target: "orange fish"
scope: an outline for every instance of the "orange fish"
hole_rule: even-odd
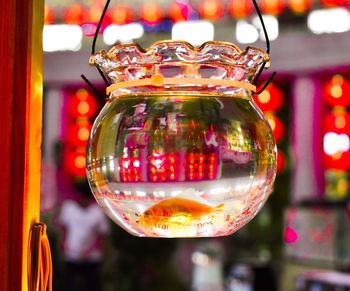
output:
[[[139,223],[143,226],[148,227],[152,227],[156,224],[188,224],[194,221],[199,219],[203,216],[212,214],[216,212],[221,211],[223,204],[214,207],[204,204],[188,199],[176,197],[163,200],[147,209],[140,217]]]

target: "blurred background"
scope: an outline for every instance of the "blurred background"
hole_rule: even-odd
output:
[[[278,145],[278,173],[272,195],[255,219],[232,236],[214,239],[149,239],[132,237],[111,222],[109,233],[104,243],[104,255],[100,271],[103,291],[172,290],[206,290],[197,286],[207,280],[226,290],[283,290],[350,290],[350,280],[347,274],[350,269],[349,181],[350,161],[350,0],[258,0],[271,42],[271,71],[278,71],[271,85],[254,100],[266,114]],[[105,85],[96,70],[88,65],[92,41],[105,2],[98,0],[45,0],[45,25],[43,33],[44,63],[44,106],[41,211],[48,226],[54,263],[54,290],[63,290],[65,268],[62,252],[63,231],[57,221],[63,201],[78,199],[85,179],[85,148],[93,122],[106,100],[93,94],[79,75],[84,74],[102,92]],[[108,50],[113,44],[136,42],[145,48],[156,41],[166,39],[185,40],[196,46],[211,40],[234,42],[243,49],[247,46],[266,48],[260,23],[251,0],[112,0],[99,33],[96,48]]]

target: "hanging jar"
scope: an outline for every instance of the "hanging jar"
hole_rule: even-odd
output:
[[[262,50],[250,47],[242,51],[234,44],[222,42],[208,42],[197,48],[184,41],[161,41],[145,49],[135,44],[114,46],[107,52],[101,51],[90,57],[90,64],[97,66],[112,83],[107,89],[109,99],[96,120],[91,133],[87,153],[87,167],[88,179],[96,200],[112,220],[133,235],[153,237],[198,237],[221,236],[232,234],[252,219],[263,205],[271,192],[276,173],[276,146],[268,121],[251,98],[256,89],[252,81],[263,64],[269,61],[269,55]]]

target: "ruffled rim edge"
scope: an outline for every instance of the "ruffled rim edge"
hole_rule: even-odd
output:
[[[269,54],[265,51],[259,48],[249,46],[242,50],[236,45],[230,42],[216,41],[209,41],[202,44],[201,46],[197,47],[194,46],[188,42],[180,40],[164,40],[158,41],[153,43],[152,45],[145,49],[137,43],[124,44],[120,44],[113,46],[106,52],[105,50],[101,50],[92,55],[89,59],[89,65],[98,65],[97,60],[96,62],[96,57],[102,57],[107,58],[111,60],[115,60],[116,51],[122,49],[130,47],[136,48],[140,53],[146,54],[152,53],[153,49],[158,46],[162,44],[169,44],[167,43],[180,44],[185,45],[190,50],[197,52],[201,52],[205,48],[210,45],[214,45],[232,48],[236,51],[238,55],[243,55],[251,51],[255,51],[259,52],[263,54],[263,62],[269,62],[270,58]]]

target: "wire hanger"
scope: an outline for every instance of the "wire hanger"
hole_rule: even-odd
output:
[[[254,0],[252,0],[253,3],[257,14],[259,18],[264,34],[265,38],[266,46],[266,50],[267,54],[270,54],[270,42],[266,27],[260,10],[258,5],[256,1]],[[261,89],[254,93],[252,93],[258,95],[262,93],[270,83],[272,81],[276,74],[274,71],[262,87]],[[258,72],[253,82],[253,83],[255,86],[258,82],[262,72],[266,65],[266,61],[265,63],[264,61]]]
[[[268,55],[270,52],[270,42],[264,21],[260,10],[256,0],[252,0],[257,14],[258,16],[264,33],[266,45],[266,51]],[[92,45],[91,53],[94,54],[95,52],[96,43],[101,26],[107,10],[111,0],[107,0],[102,13],[95,32],[93,40]],[[82,78],[88,85],[98,96],[102,96],[104,98],[108,98],[105,94],[100,92],[85,76],[86,75],[81,75]],[[258,92],[252,93],[258,95],[262,93],[274,78],[276,74],[274,71]],[[263,62],[256,76],[253,81],[253,85],[257,85],[262,72],[266,65],[266,62]],[[96,67],[107,87],[111,84],[109,82],[100,68]]]

